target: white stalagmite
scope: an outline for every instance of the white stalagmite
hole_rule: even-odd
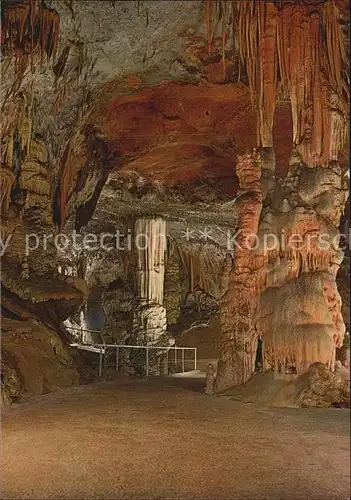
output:
[[[135,224],[137,263],[137,280],[139,297],[141,301],[145,301],[161,305],[163,304],[164,282],[165,267],[164,263],[166,247],[166,222],[162,219],[138,219]]]
[[[135,242],[137,261],[137,292],[140,304],[134,315],[134,329],[140,333],[143,333],[149,341],[154,342],[167,330],[166,311],[163,305],[165,268],[166,236],[166,224],[165,220],[158,218],[150,219],[138,219],[135,224]]]

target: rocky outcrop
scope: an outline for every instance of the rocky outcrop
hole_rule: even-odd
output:
[[[330,371],[323,363],[314,363],[299,381],[300,387],[300,391],[297,400],[300,405],[305,408],[314,407],[334,407],[345,408],[350,406],[350,394],[349,371],[342,367],[342,365],[337,363],[335,372]]]
[[[1,360],[2,404],[7,405],[18,402],[23,398],[45,394],[59,388],[73,386],[92,379],[93,376],[79,359],[73,358],[67,347],[63,346],[62,342],[55,331],[34,320],[18,321],[2,318],[2,356]]]

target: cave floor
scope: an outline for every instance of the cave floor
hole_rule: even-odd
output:
[[[350,498],[349,409],[293,409],[258,407],[220,397],[209,397],[200,392],[204,383],[202,379],[171,378],[140,380],[123,378],[114,381],[79,387],[41,397],[6,411],[2,418],[2,498],[59,499],[240,499],[319,500],[346,499]]]

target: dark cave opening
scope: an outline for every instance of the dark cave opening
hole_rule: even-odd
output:
[[[255,372],[262,371],[263,367],[263,351],[262,338],[260,337],[258,337],[257,342],[256,354],[255,363]]]

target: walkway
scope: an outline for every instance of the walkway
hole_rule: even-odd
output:
[[[198,392],[204,381],[181,378],[165,379],[123,380],[70,389],[55,395],[49,395],[7,412],[3,417],[3,440],[2,449],[3,493],[1,498],[56,499],[201,499],[340,500],[349,498],[350,465],[349,460],[349,410],[336,410],[268,409],[231,401],[224,397],[210,397]]]

